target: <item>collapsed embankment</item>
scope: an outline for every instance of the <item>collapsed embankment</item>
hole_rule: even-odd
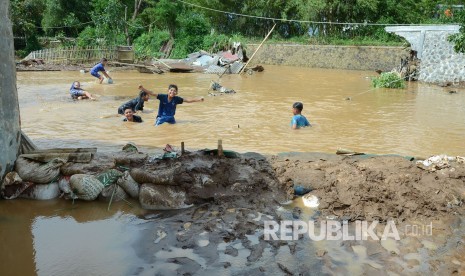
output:
[[[4,198],[12,199],[18,197],[49,199],[60,197],[87,200],[101,199],[115,201],[131,197],[138,199],[143,209],[160,210],[178,209],[207,203],[218,204],[226,208],[250,208],[273,215],[275,208],[294,197],[294,187],[301,186],[311,190],[311,194],[317,196],[320,202],[319,209],[323,215],[345,220],[376,220],[381,221],[432,218],[455,214],[463,214],[465,194],[465,165],[460,159],[428,167],[398,156],[345,156],[311,153],[284,157],[276,156],[267,157],[257,154],[233,154],[229,157],[218,157],[215,151],[201,151],[182,154],[173,152],[152,156],[139,152],[132,146],[116,153],[95,153],[89,152],[50,154],[32,154],[20,156],[16,163],[15,171],[8,174],[2,184],[1,191]]]

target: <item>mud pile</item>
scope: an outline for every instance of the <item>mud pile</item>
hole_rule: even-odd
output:
[[[465,194],[465,164],[453,163],[438,169],[428,169],[404,158],[393,156],[380,156],[368,158],[363,157],[344,157],[332,155],[309,154],[288,158],[273,158],[272,163],[281,180],[290,179],[295,184],[312,189],[311,193],[317,196],[320,200],[319,210],[326,216],[336,216],[340,219],[349,220],[373,220],[384,221],[392,219],[396,221],[402,221],[409,219],[436,217],[451,214],[463,214]]]

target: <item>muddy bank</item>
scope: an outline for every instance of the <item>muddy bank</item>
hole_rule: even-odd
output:
[[[16,71],[20,72],[21,71],[79,71],[84,70],[85,73],[88,73],[92,67],[96,64],[89,63],[81,64],[68,64],[64,63],[62,64],[58,64],[48,63],[41,60],[27,60],[29,61],[16,62]],[[133,70],[137,69],[133,66],[114,66],[110,65],[106,67],[106,70],[117,71]]]
[[[138,239],[130,246],[145,263],[129,271],[130,275],[204,274],[255,275],[306,275],[310,270],[315,274],[376,274],[434,273],[445,274],[465,272],[464,246],[465,239],[463,210],[464,184],[464,164],[451,162],[447,165],[426,167],[398,156],[345,156],[317,153],[264,156],[256,153],[236,154],[228,151],[229,158],[217,156],[215,151],[208,150],[191,152],[182,155],[162,153],[149,155],[134,150],[111,153],[96,153],[89,163],[67,161],[59,167],[59,173],[65,178],[85,175],[106,183],[106,178],[101,178],[102,173],[119,170],[118,180],[109,185],[110,191],[102,191],[99,198],[108,201],[109,194],[126,194],[134,198],[129,200],[147,209],[137,218]],[[384,222],[391,219],[395,221],[401,240],[332,240],[314,241],[307,235],[299,235],[295,240],[265,240],[264,231],[265,221],[314,221],[318,225],[327,220],[377,220]],[[294,189],[297,185],[312,189],[310,193],[319,197],[320,205],[315,210],[301,205],[302,197],[294,197]],[[138,195],[127,190],[128,178],[141,189]],[[378,235],[383,232],[384,224],[380,222],[374,230]],[[411,224],[422,230],[412,232]],[[349,232],[354,234],[354,225],[350,224]],[[28,175],[30,179],[39,175]],[[80,156],[81,162],[87,156]]]
[[[309,188],[320,200],[319,210],[326,216],[333,216],[346,220],[371,220],[385,221],[389,220],[402,221],[409,219],[435,218],[455,214],[463,215],[464,207],[463,203],[465,196],[465,164],[457,162],[451,162],[442,168],[425,167],[400,156],[379,156],[375,157],[359,156],[341,156],[325,154],[298,154],[293,156],[281,157],[274,157],[271,162],[281,180],[291,180],[294,184]]]
[[[293,190],[298,186],[307,190],[319,200],[318,210],[323,217],[350,221],[361,220],[385,222],[390,220],[401,222],[406,220],[432,218],[464,214],[465,186],[465,166],[463,158],[452,161],[445,161],[427,166],[400,156],[371,156],[367,155],[349,156],[315,153],[268,156],[253,153],[241,154],[230,152],[229,158],[217,156],[217,150],[203,150],[192,152],[163,152],[150,156],[137,150],[129,143],[123,151],[112,153],[79,152],[75,153],[38,153],[21,155],[16,162],[15,171],[8,174],[2,184],[1,191],[4,198],[12,199],[25,196],[31,198],[33,194],[45,193],[43,199],[51,199],[59,195],[74,199],[95,200],[100,194],[100,198],[108,201],[118,189],[118,195],[114,200],[121,200],[129,196],[138,199],[144,209],[161,210],[177,209],[204,204],[220,204],[222,208],[250,208],[273,215],[273,210],[296,197]],[[57,186],[51,191],[51,184]]]

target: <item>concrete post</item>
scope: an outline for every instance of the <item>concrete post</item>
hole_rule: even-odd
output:
[[[20,125],[20,117],[17,90],[16,87],[16,70],[14,60],[14,51],[12,29],[11,22],[9,18],[9,0],[0,0],[0,78],[0,181],[2,181],[6,173],[13,170],[15,162],[19,152],[21,138]]]

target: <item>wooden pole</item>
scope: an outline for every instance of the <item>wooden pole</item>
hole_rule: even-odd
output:
[[[156,58],[152,58],[166,66],[167,67],[169,68],[167,69],[172,69],[172,67],[160,60]]]
[[[185,152],[184,142],[181,142],[181,154],[184,154]]]
[[[239,73],[240,74],[242,74],[249,63],[253,58],[254,56],[258,51],[263,44],[267,39],[274,29],[276,25],[275,23],[274,25],[270,31],[261,43],[257,48],[250,58],[244,66]]]
[[[218,156],[220,157],[224,156],[222,144],[222,140],[220,140],[222,139],[218,140]]]

